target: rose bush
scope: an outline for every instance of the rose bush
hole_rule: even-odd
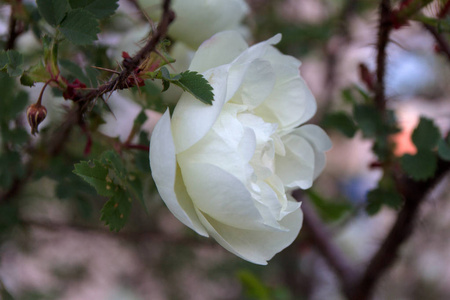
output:
[[[249,10],[248,6],[244,0],[173,0],[171,6],[177,16],[169,28],[169,36],[184,43],[193,49],[196,50],[203,41],[209,38],[214,34],[225,30],[238,29],[242,20]],[[140,5],[152,19],[158,21],[161,16],[161,6],[162,0],[138,0]]]
[[[171,212],[182,222],[201,235],[213,237],[227,250],[253,263],[264,264],[277,253],[293,242],[302,226],[302,214],[299,204],[288,193],[295,188],[307,189],[325,166],[325,151],[331,147],[331,142],[323,130],[314,125],[298,126],[312,117],[316,110],[316,101],[298,72],[300,63],[297,59],[282,54],[272,46],[281,40],[281,34],[250,47],[237,32],[228,31],[217,34],[203,43],[196,53],[189,69],[202,73],[214,89],[214,105],[205,105],[188,93],[183,93],[171,117],[167,110],[156,126],[151,138],[150,151],[150,162],[153,176],[159,192]]]

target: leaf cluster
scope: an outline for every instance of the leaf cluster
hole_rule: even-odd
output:
[[[118,7],[117,0],[37,0],[37,4],[40,15],[52,26],[58,29],[64,36],[68,40],[74,44],[79,45],[85,45],[90,44],[97,39],[97,35],[100,31],[99,26],[99,20],[103,19],[112,15]]]
[[[101,219],[109,227],[111,231],[119,231],[126,223],[131,211],[132,203],[132,199],[139,200],[145,206],[142,193],[142,188],[140,180],[137,180],[136,174],[129,173],[124,165],[122,160],[116,152],[112,151],[106,151],[97,159],[87,161],[83,161],[75,165],[74,173],[81,177],[86,182],[93,186],[99,195],[109,198],[101,211]]]

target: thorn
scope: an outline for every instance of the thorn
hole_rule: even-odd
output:
[[[95,66],[91,66],[92,68],[105,71],[116,74],[120,74],[120,72],[118,72],[118,71],[105,68]]]

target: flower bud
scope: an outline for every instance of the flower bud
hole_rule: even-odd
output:
[[[31,127],[31,133],[34,135],[39,132],[38,129],[39,124],[44,120],[47,114],[47,109],[43,105],[35,103],[35,104],[30,105],[27,109],[27,118],[29,123]]]

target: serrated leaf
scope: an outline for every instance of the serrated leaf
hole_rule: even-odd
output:
[[[98,19],[102,19],[111,15],[115,12],[118,7],[117,0],[69,0],[70,6],[74,9],[78,8],[82,8],[91,13]]]
[[[108,224],[111,231],[118,231],[123,228],[127,221],[131,210],[131,199],[128,195],[123,189],[118,189],[120,190],[116,191],[109,201],[106,202],[101,211],[101,216],[100,220],[104,221],[107,226]]]
[[[9,75],[13,77],[21,75],[23,72],[22,66],[23,64],[23,55],[20,53],[14,50],[8,50],[7,53],[9,61],[7,68],[8,72]]]
[[[440,140],[438,144],[438,153],[441,159],[445,160],[446,161],[450,161],[450,136],[446,141],[443,139]]]
[[[440,132],[438,128],[434,124],[433,120],[421,117],[418,125],[415,129],[412,134],[412,141],[416,146],[418,150],[425,149],[430,150],[437,146],[438,142],[440,138]]]
[[[162,78],[166,80],[170,80],[168,81],[172,80],[172,79],[169,72],[166,67],[161,67],[160,71],[161,73]]]
[[[108,169],[98,161],[95,160],[90,162],[83,161],[79,163],[74,165],[75,168],[73,172],[82,178],[92,186],[94,187],[99,195],[106,196],[113,196],[114,194],[115,187],[108,175]]]
[[[97,34],[100,33],[99,25],[98,21],[93,14],[83,9],[74,9],[68,13],[65,19],[61,24],[60,30],[69,41],[77,45],[85,45],[90,44],[97,39]]]
[[[51,76],[41,61],[38,64],[33,66],[29,69],[23,73],[20,79],[21,84],[27,86],[34,86],[35,81],[36,82],[47,82],[51,77]]]
[[[377,213],[381,209],[382,205],[386,205],[394,209],[399,209],[403,202],[401,195],[394,189],[387,189],[378,187],[378,188],[371,190],[367,195],[367,203],[366,210],[369,215],[373,215]]]
[[[164,79],[162,80],[163,86],[162,92],[165,92],[170,86],[170,81]]]
[[[432,151],[428,150],[420,150],[414,155],[406,154],[400,158],[400,162],[403,169],[410,177],[417,181],[421,180],[425,180],[433,176],[436,170],[437,166],[437,157]]]
[[[70,8],[67,0],[38,0],[36,1],[40,15],[51,25],[55,27],[60,24],[64,17],[66,13]]]
[[[347,113],[343,112],[334,112],[336,113],[327,114],[324,118],[322,122],[322,126],[326,128],[331,128],[335,129],[339,131],[346,136],[350,138],[352,138],[355,134],[357,130],[357,127],[352,119]]]
[[[381,116],[378,110],[374,106],[370,105],[363,104],[361,105],[354,105],[354,117],[362,131],[364,137],[375,137],[380,130],[383,124]]]
[[[0,71],[2,71],[6,69],[9,61],[9,59],[6,51],[2,50],[1,52],[0,50]]]
[[[206,79],[200,74],[196,72],[192,71],[188,71],[181,73],[181,79],[171,82],[181,87],[183,90],[188,92],[202,102],[206,104],[212,105],[212,102],[214,99],[213,89]]]
[[[106,165],[112,168],[113,170],[116,174],[121,180],[125,180],[126,178],[126,170],[124,166],[120,157],[115,151],[110,150],[105,152],[101,155],[101,162]]]
[[[20,76],[23,72],[22,66],[23,64],[23,55],[17,51],[13,50],[3,51],[4,50],[0,51],[0,70],[3,70],[2,71],[6,69],[9,75],[13,77]]]

